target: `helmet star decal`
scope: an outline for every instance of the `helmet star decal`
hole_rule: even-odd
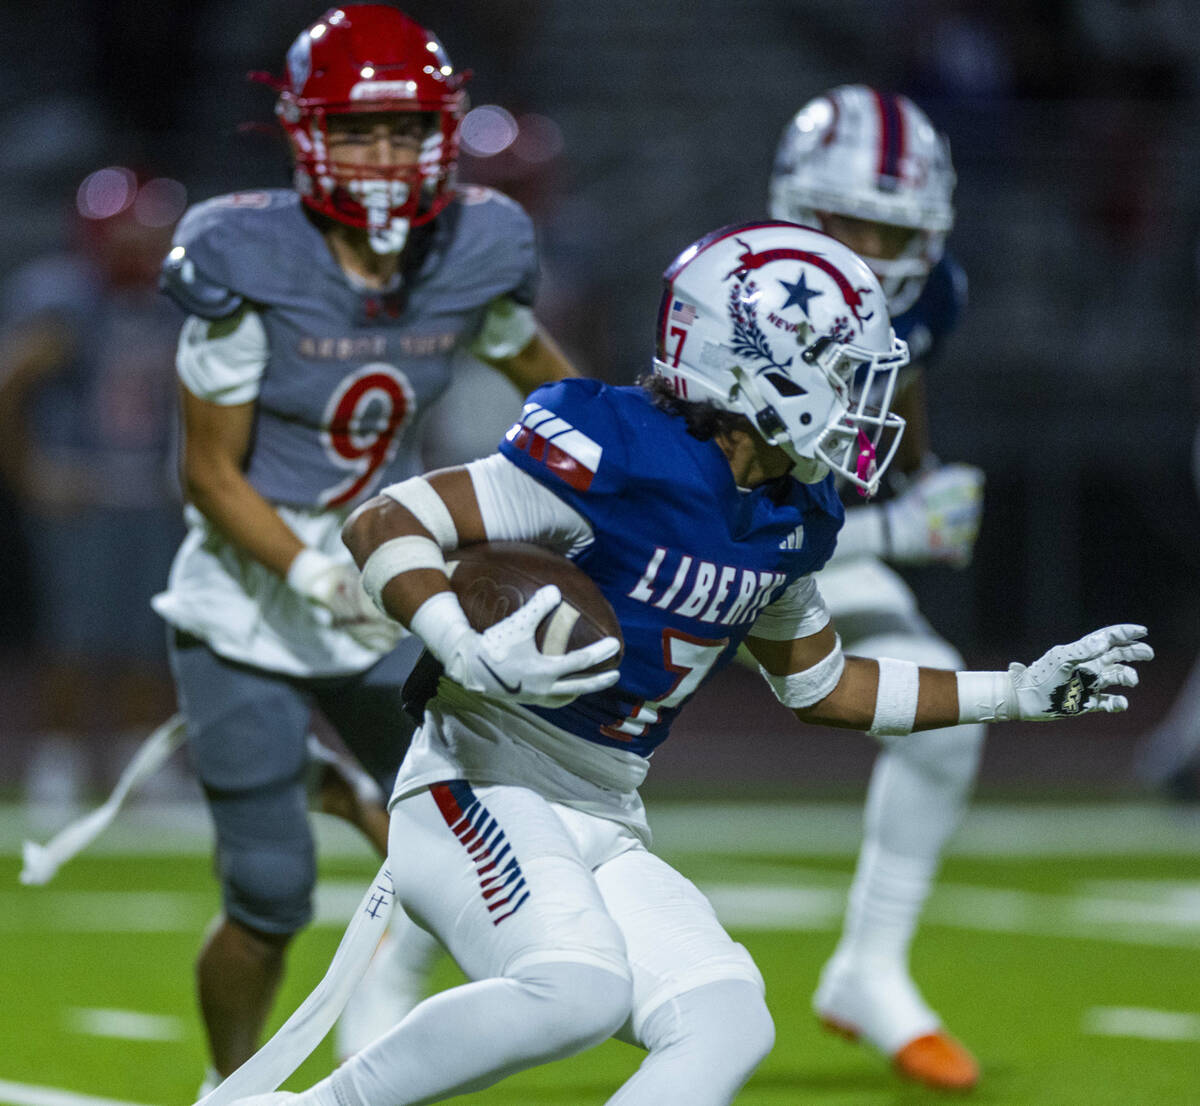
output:
[[[802,268],[798,279],[794,284],[782,280],[779,282],[788,293],[788,298],[782,306],[783,311],[794,305],[798,305],[804,314],[808,315],[808,303],[813,298],[824,294],[822,291],[808,288],[806,274]]]
[[[863,326],[874,317],[874,310],[861,315],[859,309],[865,305],[863,294],[869,291],[867,287],[856,288],[841,270],[819,253],[807,250],[783,248],[766,250],[756,253],[742,238],[736,238],[736,242],[744,251],[738,259],[738,265],[727,275],[742,278],[750,271],[779,260],[794,260],[811,264],[827,274],[834,282],[858,323]]]

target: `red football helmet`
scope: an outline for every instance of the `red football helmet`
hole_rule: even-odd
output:
[[[285,79],[274,83],[280,95],[275,110],[289,137],[295,161],[295,186],[308,207],[346,225],[368,229],[373,248],[386,253],[402,248],[410,225],[420,225],[434,218],[452,199],[458,144],[458,130],[467,102],[462,87],[468,75],[455,71],[438,38],[397,9],[379,4],[356,4],[332,8],[297,37],[287,54]],[[378,113],[431,113],[436,121],[425,133],[417,163],[404,167],[365,167],[335,163],[328,154],[327,118],[333,114]]]

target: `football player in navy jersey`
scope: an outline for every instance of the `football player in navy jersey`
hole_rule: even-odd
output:
[[[968,722],[1051,718],[1127,707],[1109,688],[1137,683],[1130,662],[1152,657],[1141,626],[1113,626],[1004,672],[956,672],[846,655],[814,579],[833,552],[844,516],[832,474],[869,493],[890,462],[901,420],[888,410],[891,392],[908,352],[890,326],[883,291],[865,263],[830,237],[786,222],[724,227],[690,246],[667,271],[653,376],[637,387],[570,379],[535,390],[496,455],[389,486],[350,517],[344,532],[373,600],[423,639],[445,670],[397,779],[391,802],[390,844],[398,902],[445,944],[471,981],[426,1000],[388,1033],[300,1095],[251,1096],[241,1105],[376,1106],[438,1101],[479,1089],[517,1070],[577,1052],[615,1034],[648,1052],[637,1072],[608,1100],[611,1106],[722,1106],[731,1102],[774,1041],[761,976],[745,949],[728,936],[698,889],[652,853],[639,787],[678,710],[745,642],[772,691],[803,721],[862,729],[899,748],[913,732]],[[567,555],[596,583],[619,617],[625,650],[618,670],[594,671],[620,648],[614,637],[553,657],[537,650],[534,631],[560,599],[557,587],[542,588],[522,608],[483,632],[473,630],[448,583],[445,554],[461,545],[504,540],[535,541]]]
[[[848,648],[863,656],[894,656],[938,667],[961,667],[962,657],[921,615],[912,591],[888,564],[968,564],[981,518],[983,473],[972,465],[940,463],[931,451],[926,412],[925,373],[936,363],[965,303],[965,276],[943,247],[953,221],[953,173],[947,143],[923,112],[906,97],[854,84],[832,89],[803,106],[784,129],[770,182],[770,215],[823,230],[863,257],[881,281],[897,335],[909,345],[910,363],[900,373],[893,406],[908,424],[891,479],[891,497],[870,505],[848,493],[846,522],[833,561],[818,577],[820,588]],[[968,1050],[945,1030],[909,975],[909,948],[947,840],[961,821],[982,753],[984,726],[977,723],[923,733],[900,746],[881,750],[872,773],[865,815],[864,837],[840,943],[823,969],[813,1007],[825,1025],[879,1048],[903,1076],[942,1088],[967,1088],[978,1080],[978,1065]]]
[[[188,314],[177,349],[184,431],[182,466],[189,530],[155,607],[173,628],[171,659],[191,754],[213,814],[224,911],[200,953],[197,984],[216,1076],[229,1074],[254,1051],[279,980],[289,939],[310,919],[315,863],[305,801],[309,712],[318,707],[387,795],[410,733],[398,692],[421,645],[368,600],[339,532],[349,512],[378,488],[422,470],[417,438],[425,413],[450,382],[453,358],[467,351],[497,367],[522,393],[570,374],[570,367],[531,314],[537,266],[531,222],[519,205],[492,190],[455,186],[455,169],[465,81],[431,33],[389,5],[355,4],[331,9],[298,36],[288,53],[276,109],[295,159],[294,188],[234,193],[195,206],[182,219],[163,270],[163,287]]]

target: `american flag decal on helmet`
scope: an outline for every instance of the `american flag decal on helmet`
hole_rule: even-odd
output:
[[[556,414],[535,402],[530,402],[524,406],[521,420],[507,432],[506,438],[515,447],[542,464],[577,491],[587,491],[598,469],[603,448],[594,440],[568,423]]]
[[[687,325],[691,325],[695,322],[696,312],[695,306],[678,299],[672,298],[672,305],[669,316],[671,320]]]

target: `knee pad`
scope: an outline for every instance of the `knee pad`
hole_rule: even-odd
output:
[[[246,811],[231,812],[228,807],[248,804],[218,800],[212,803],[214,818],[218,826],[217,867],[223,893],[224,908],[228,916],[252,929],[271,934],[291,934],[304,927],[312,918],[311,894],[316,880],[315,852],[310,831],[301,811],[301,822],[297,832],[279,834],[258,826],[245,827]]]
[[[568,1055],[596,1045],[614,1035],[629,1018],[632,1004],[632,982],[629,977],[586,964],[563,962],[543,962],[529,966],[515,978],[525,992],[545,1005],[548,1051],[561,1055]]]

